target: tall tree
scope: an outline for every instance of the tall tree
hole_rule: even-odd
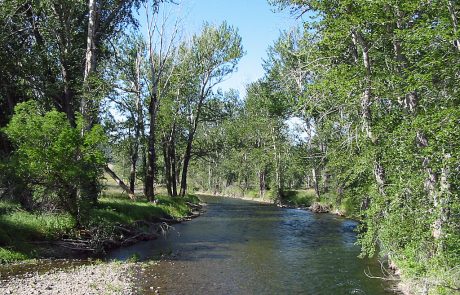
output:
[[[168,19],[165,15],[160,19],[158,12],[159,12],[158,1],[154,0],[153,2],[148,2],[145,8],[146,13],[148,37],[147,44],[148,47],[150,75],[149,92],[150,98],[148,107],[149,121],[149,130],[147,138],[148,147],[147,152],[147,169],[144,184],[144,193],[149,201],[154,201],[155,193],[155,179],[157,171],[156,163],[157,159],[156,141],[157,117],[162,94],[168,86],[174,67],[174,59],[177,49],[176,43],[179,31],[178,23],[177,19],[169,34],[166,27]]]
[[[202,115],[202,109],[205,102],[210,96],[215,86],[222,82],[224,78],[236,70],[237,63],[243,55],[243,51],[241,43],[241,38],[238,34],[237,30],[225,23],[223,23],[217,27],[207,24],[203,28],[201,34],[193,36],[190,49],[183,53],[189,56],[189,66],[193,67],[193,72],[197,78],[197,84],[196,94],[188,101],[190,112],[188,115],[188,128],[187,143],[183,159],[183,166],[181,176],[180,196],[185,196],[187,188],[187,175],[192,153],[192,147],[195,134]]]

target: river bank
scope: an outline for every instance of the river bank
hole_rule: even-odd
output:
[[[360,249],[356,244],[355,221],[329,214],[314,214],[309,211],[281,208],[235,198],[226,198],[207,196],[200,196],[206,203],[206,214],[189,222],[176,225],[174,231],[170,231],[166,238],[162,237],[152,241],[142,242],[129,247],[118,249],[111,253],[111,259],[126,259],[137,253],[141,259],[160,258],[159,265],[143,271],[141,281],[143,294],[150,294],[149,290],[150,286],[159,286],[162,294],[362,294],[385,295],[394,294],[392,284],[382,280],[369,278],[366,273],[376,276],[382,276],[380,265],[375,258],[358,259]]]
[[[94,208],[89,212],[85,226],[77,228],[74,219],[67,214],[61,213],[46,214],[24,211],[19,205],[6,202],[0,203],[0,263],[4,264],[32,259],[53,258],[76,258],[97,257],[116,247],[131,245],[139,241],[155,239],[168,228],[170,224],[188,220],[199,215],[200,211],[199,199],[191,195],[184,198],[173,198],[158,196],[156,204],[140,199],[135,201],[129,200],[126,196],[112,195],[102,197]]]
[[[70,294],[74,295],[101,294],[140,294],[136,291],[137,285],[136,280],[146,267],[152,267],[158,262],[154,261],[140,262],[132,262],[138,258],[135,254],[125,262],[104,261],[87,259],[89,257],[99,257],[102,253],[95,253],[93,249],[87,249],[93,245],[91,240],[76,236],[68,237],[45,241],[27,241],[27,252],[19,255],[19,259],[0,265],[0,281],[1,287],[0,294],[16,294],[20,295],[39,294]],[[121,235],[101,235],[98,242],[103,253],[118,247],[131,245],[141,241],[146,241],[156,239],[167,230],[170,225],[193,219],[201,214],[200,200],[194,196],[188,196],[183,199],[173,199],[161,196],[155,205],[144,201],[114,200],[101,199],[102,204],[109,202],[106,212],[119,215],[105,220],[105,228],[117,229]],[[152,293],[158,293],[156,286],[148,286]],[[24,249],[11,247],[8,249]],[[26,253],[32,253],[28,257]],[[42,259],[50,257],[54,259]]]
[[[138,273],[142,271],[144,264],[130,262],[124,263],[111,262],[109,263],[103,263],[77,266],[66,269],[60,269],[50,270],[44,273],[32,272],[25,273],[21,275],[10,277],[4,280],[0,280],[2,287],[0,294],[30,295],[37,294],[45,295],[60,294],[84,295],[113,294],[136,294],[136,290],[135,279]]]

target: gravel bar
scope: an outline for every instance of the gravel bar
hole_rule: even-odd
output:
[[[134,284],[134,277],[138,270],[139,266],[135,263],[122,263],[113,262],[90,265],[83,265],[71,269],[50,271],[43,274],[29,273],[19,276],[9,278],[5,281],[0,281],[0,294],[29,295],[33,295],[38,294],[43,295],[54,294],[75,295],[124,294],[122,295],[136,294]]]

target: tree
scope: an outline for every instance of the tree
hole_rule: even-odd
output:
[[[215,86],[222,82],[224,78],[236,70],[237,63],[243,54],[241,42],[241,38],[238,34],[237,30],[223,22],[220,26],[216,27],[206,24],[202,30],[201,34],[193,36],[190,48],[182,53],[188,57],[189,67],[193,67],[191,71],[197,78],[197,84],[194,96],[190,97],[188,103],[189,110],[188,117],[187,143],[183,159],[183,166],[181,176],[180,196],[185,196],[187,188],[187,177],[189,165],[192,153],[192,147],[195,134],[201,118],[203,105],[210,96]]]
[[[150,97],[148,108],[149,120],[149,130],[147,138],[148,147],[147,152],[147,168],[144,186],[144,193],[150,201],[154,201],[155,189],[155,182],[157,154],[156,145],[157,117],[160,104],[161,95],[169,85],[169,80],[172,74],[174,67],[174,57],[177,51],[175,42],[179,32],[178,23],[178,19],[175,23],[170,34],[167,34],[166,29],[167,18],[160,19],[158,16],[158,1],[154,0],[150,5],[145,7],[146,11],[148,38],[147,42],[150,73],[149,93]]]
[[[457,186],[450,172],[460,163],[452,149],[456,132],[448,126],[457,120],[458,92],[452,82],[459,69],[449,66],[458,62],[458,40],[456,18],[458,7],[447,1],[407,1],[402,2],[332,1],[327,2],[278,0],[271,2],[283,8],[290,7],[295,14],[309,14],[313,20],[304,23],[304,36],[292,43],[288,36],[277,49],[281,76],[274,77],[297,102],[297,109],[303,110],[306,123],[314,126],[312,141],[320,148],[321,167],[328,172],[337,192],[333,199],[336,204],[351,204],[355,212],[362,216],[364,224],[360,241],[364,253],[373,255],[377,247],[402,269],[411,279],[423,281],[422,287],[437,293],[457,288],[452,268],[458,260],[452,257],[457,248],[450,243],[458,238],[458,229],[455,225],[458,208],[454,205]],[[449,135],[437,129],[440,116],[444,118]],[[296,73],[309,73],[301,78],[303,87],[293,87],[295,81]],[[308,157],[315,157],[315,151],[307,149]],[[436,274],[442,274],[442,280]]]
[[[113,108],[117,111],[121,119],[117,120],[111,124],[114,128],[109,132],[112,132],[114,145],[120,142],[122,138],[127,137],[127,157],[129,158],[130,166],[129,186],[124,188],[133,199],[134,197],[135,185],[138,173],[138,160],[145,158],[145,153],[141,153],[145,136],[145,106],[147,102],[146,59],[146,44],[141,36],[133,34],[132,36],[126,35],[119,39],[117,53],[108,65],[109,70],[106,75],[111,77],[110,79],[113,86],[113,91],[107,98],[108,109]],[[106,171],[111,174],[111,169]]]

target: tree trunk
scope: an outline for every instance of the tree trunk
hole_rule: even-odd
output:
[[[130,199],[135,200],[135,198],[136,198],[134,193],[116,174],[116,173],[107,166],[105,166],[104,169],[116,182],[128,195]]]
[[[212,171],[211,162],[209,162],[208,165],[208,191],[211,192],[212,188]]]
[[[190,133],[188,138],[186,150],[184,155],[183,166],[181,177],[180,190],[180,196],[184,197],[186,193],[187,187],[187,178],[189,163],[191,158],[192,144],[194,135],[194,131],[193,133]]]
[[[177,162],[177,158],[175,146],[175,125],[174,125],[171,138],[171,143],[169,151],[169,155],[171,166],[171,176],[172,192],[172,196],[175,197],[177,196],[177,192],[178,174],[176,169],[180,169],[178,166]]]
[[[89,78],[95,70],[96,66],[96,45],[97,9],[96,0],[89,0],[88,4],[89,10],[87,40],[87,45],[85,57],[85,64],[83,80],[83,93],[81,97],[80,111],[83,118],[83,125],[81,131],[82,136],[91,129],[94,123],[95,116],[93,113],[94,109],[88,98],[90,94],[90,88]],[[82,183],[81,183],[77,193],[78,202],[84,198],[90,200],[94,203],[96,203],[99,192],[98,183],[98,179],[92,179]],[[83,157],[80,154],[78,158]],[[81,216],[80,212],[77,216]]]
[[[88,4],[89,8],[88,28],[87,35],[87,45],[85,57],[85,64],[83,80],[84,88],[83,95],[81,96],[81,100],[80,111],[83,117],[84,122],[83,133],[90,129],[93,121],[92,114],[91,114],[93,106],[88,99],[89,90],[90,86],[88,80],[95,70],[96,66],[96,38],[97,16],[97,9],[96,0],[89,0]]]
[[[457,36],[458,28],[458,20],[457,15],[455,9],[455,5],[454,1],[450,0],[448,0],[447,3],[449,12],[452,22],[454,35]],[[460,41],[459,39],[455,39],[453,42],[454,45],[457,50],[460,51]]]
[[[136,75],[134,85],[135,83],[136,101],[136,114],[132,116],[134,117],[134,140],[132,144],[131,155],[130,185],[130,189],[133,193],[135,190],[135,184],[137,173],[137,162],[139,158],[139,148],[141,137],[144,131],[144,117],[142,104],[141,99],[141,76],[140,72],[141,62],[141,57],[140,52],[138,47],[136,56],[135,67]]]
[[[262,168],[260,171],[259,169],[259,194],[261,198],[264,198],[265,194],[266,184],[265,176],[265,172]]]
[[[275,160],[275,175],[276,191],[275,202],[280,202],[283,192],[283,179],[281,165],[281,151],[280,151],[278,146],[277,145],[277,131],[275,127],[272,127],[271,132],[272,130],[272,138],[273,148]]]
[[[185,196],[187,188],[187,178],[188,168],[191,157],[192,146],[194,138],[198,125],[201,112],[202,105],[207,95],[208,91],[206,91],[202,88],[194,120],[192,122],[192,127],[189,131],[186,150],[184,155],[183,164],[183,168],[181,177],[180,190],[180,194],[183,198]]]
[[[437,214],[437,218],[434,223],[433,228],[433,237],[436,239],[441,241],[438,245],[438,251],[442,251],[443,246],[441,239],[444,235],[443,228],[445,224],[449,221],[451,197],[451,187],[449,179],[450,175],[450,170],[446,162],[448,162],[451,157],[451,154],[444,154],[443,165],[441,170],[440,183],[440,187],[439,198],[437,203],[435,203],[435,213]]]
[[[363,57],[363,64],[365,69],[364,90],[362,95],[361,106],[361,113],[363,124],[363,128],[368,138],[374,141],[374,139],[371,128],[371,108],[370,110],[371,102],[371,95],[372,97],[371,88],[371,69],[369,53],[369,47],[367,43],[361,35],[361,34],[357,32],[353,32],[354,37],[352,38],[361,46]]]
[[[170,147],[169,146],[169,141],[165,135],[163,137],[163,150],[164,166],[165,172],[164,170],[166,185],[168,193],[168,196],[172,196],[172,190],[171,171],[171,164],[169,154]]]
[[[157,107],[157,88],[155,85],[153,91],[149,105],[150,123],[148,139],[148,148],[147,163],[146,186],[146,196],[149,201],[155,201],[155,190],[154,186],[156,167],[156,156],[155,143],[156,139],[155,134],[156,121]]]
[[[144,196],[147,196],[147,156],[147,149],[145,145],[145,143],[142,147],[142,156],[143,154],[142,162],[143,180],[143,190]]]
[[[305,185],[305,189],[307,189],[307,190],[311,188],[312,187],[311,182],[311,178],[309,174],[306,175]]]
[[[379,161],[376,161],[374,165],[374,177],[376,181],[379,188],[379,192],[381,195],[385,195],[385,191],[384,187],[385,183],[385,175],[383,167]]]
[[[129,185],[130,191],[134,192],[135,190],[136,172],[136,168],[138,157],[138,152],[136,151],[134,152],[133,152],[131,156],[130,171],[130,187]]]
[[[317,200],[318,202],[320,199],[320,195],[321,197],[319,186],[318,179],[317,175],[316,168],[312,168],[312,177],[313,185],[315,192]]]

